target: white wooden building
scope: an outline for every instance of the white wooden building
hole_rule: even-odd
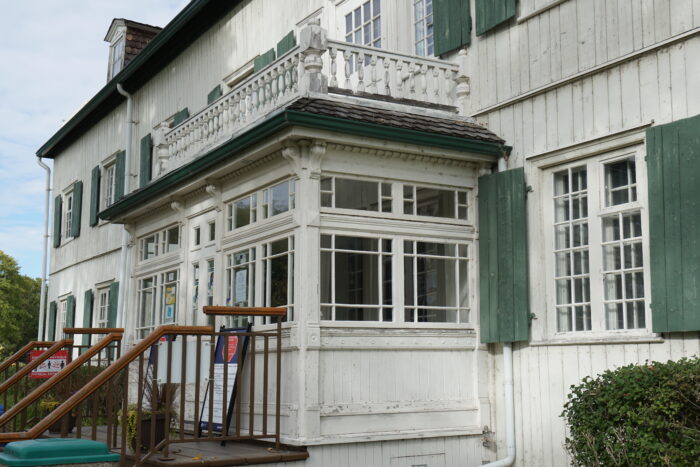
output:
[[[37,156],[53,158],[54,221],[45,337],[51,339],[72,325],[125,327],[127,346],[160,324],[207,324],[202,305],[287,306],[290,312],[284,331],[283,443],[308,447],[310,456],[303,466],[472,466],[508,456],[504,352],[512,348],[515,466],[567,466],[562,408],[570,384],[620,365],[698,355],[700,319],[694,305],[700,260],[692,250],[697,205],[682,202],[698,192],[691,181],[700,171],[687,161],[700,155],[698,117],[700,113],[700,0],[259,0],[235,1],[194,0],[163,29],[116,19],[106,38],[110,45],[107,85],[38,150]],[[258,318],[257,330],[271,325]]]

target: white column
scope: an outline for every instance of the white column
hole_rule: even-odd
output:
[[[320,282],[320,231],[319,217],[320,205],[320,171],[321,161],[326,151],[326,143],[319,141],[303,141],[298,145],[285,147],[282,154],[290,163],[297,178],[297,202],[294,215],[298,226],[296,234],[295,279],[295,299],[296,341],[299,349],[298,356],[297,386],[299,395],[297,416],[298,436],[301,441],[316,439],[320,436],[319,382],[320,308],[319,286]]]

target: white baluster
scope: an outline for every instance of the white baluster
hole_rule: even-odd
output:
[[[421,93],[421,100],[427,100],[427,87],[428,83],[427,82],[428,78],[427,65],[424,65],[419,68],[418,72],[420,73],[421,77],[420,81]]]
[[[345,69],[345,81],[344,85],[345,89],[351,90],[351,83],[350,79],[351,73],[353,55],[349,50],[345,50],[343,54]]]
[[[409,79],[408,88],[408,95],[407,97],[411,98],[414,96],[415,92],[415,74],[416,72],[414,63],[413,62],[409,64],[408,73],[408,81]]]
[[[370,59],[370,80],[369,93],[378,93],[377,84],[378,81],[377,76],[377,70],[376,72],[377,64],[377,56],[373,53]]]
[[[364,77],[364,69],[365,55],[363,51],[357,55],[357,63],[356,63],[358,74],[358,81],[357,92],[365,92]]]
[[[331,76],[330,83],[330,87],[337,87],[338,83],[337,82],[337,64],[336,62],[337,52],[336,48],[332,47],[329,50],[330,60],[331,58],[330,69]]]
[[[382,60],[384,71],[384,94],[391,97],[390,76],[390,61],[388,57],[383,57]]]
[[[404,97],[403,72],[402,74],[403,64],[401,60],[396,60],[395,70],[396,82],[396,97]]]

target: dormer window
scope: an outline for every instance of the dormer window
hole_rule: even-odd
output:
[[[110,63],[110,72],[109,79],[111,79],[120,72],[123,68],[124,63],[125,43],[125,38],[122,34],[111,46],[111,50],[110,54],[111,58]]]

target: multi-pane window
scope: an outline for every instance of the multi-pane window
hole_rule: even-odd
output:
[[[100,328],[107,328],[109,306],[110,292],[110,288],[106,287],[97,290],[97,307],[95,321],[94,326]]]
[[[403,185],[403,206],[404,214],[412,215],[449,218],[463,220],[468,220],[468,191],[431,188],[412,185]]]
[[[370,0],[365,2],[360,6],[356,8],[345,16],[345,27],[346,41],[351,43],[381,48],[381,0]]]
[[[229,204],[228,207],[228,231],[245,226],[256,222],[257,218],[257,197],[256,193],[246,196]]]
[[[321,235],[321,319],[326,320],[351,321],[393,321],[393,276],[392,265],[393,243],[391,239],[333,235]]]
[[[179,277],[177,269],[143,278],[138,281],[138,295],[139,305],[137,327],[137,335],[141,338],[145,337],[157,326],[161,324],[174,324],[177,320],[177,312]]]
[[[464,244],[442,243],[404,240],[404,297],[406,322],[437,322],[466,323],[470,322],[469,309],[469,282],[468,245]]]
[[[111,47],[111,54],[110,79],[116,75],[122,70],[124,61],[125,45],[125,38],[123,35],[118,39],[117,39]]]
[[[64,212],[64,237],[68,239],[73,237],[72,231],[73,229],[73,192],[71,191],[64,196],[64,200],[63,202],[65,207]]]
[[[200,279],[200,267],[198,263],[194,263],[192,270],[192,310],[196,319],[199,308]]]
[[[321,179],[321,206],[324,207],[359,210],[381,212],[388,213],[392,213],[392,201],[391,184],[382,182],[328,176]]]
[[[287,320],[293,320],[294,286],[294,236],[285,238],[267,243],[262,246],[263,290],[263,306],[270,307],[287,307]]]
[[[433,9],[432,0],[414,0],[414,38],[416,54],[422,56],[431,56],[434,54],[433,31]]]
[[[115,175],[116,167],[116,163],[113,161],[112,163],[104,167],[102,176],[103,182],[103,208],[107,208],[115,202],[115,183],[116,179]]]
[[[294,209],[295,199],[295,180],[289,180],[279,184],[263,190],[262,201],[262,218],[265,219],[288,211]]]
[[[249,307],[254,305],[255,301],[255,291],[256,283],[255,279],[256,263],[256,248],[254,247],[234,252],[226,256],[226,306],[232,306]],[[243,317],[227,317],[225,325],[229,328],[237,328],[244,327],[247,320]]]
[[[594,160],[578,164],[552,173],[553,238],[553,304],[556,315],[556,328],[558,332],[645,329],[648,323],[645,296],[645,263],[643,223],[637,188],[637,165],[634,158],[627,157],[603,163]]]
[[[588,236],[588,195],[587,170],[585,166],[567,169],[554,175],[555,245],[555,270],[556,292],[557,326],[559,332],[591,330],[590,282]]]
[[[602,217],[602,230],[604,289],[606,323],[607,329],[627,329],[642,328],[646,327],[644,292],[644,269],[641,211],[637,209],[621,211]],[[605,165],[605,195],[606,205],[622,208],[637,201],[636,174],[634,159],[626,159]]]
[[[65,299],[59,302],[60,312],[60,319],[61,329],[65,329],[66,325],[67,315],[68,301],[69,300]]]
[[[214,303],[214,276],[215,270],[214,263],[214,259],[208,259],[207,262],[207,287],[206,304],[211,307]]]
[[[227,255],[227,265],[226,270],[227,282],[226,306],[253,307],[255,290],[255,270],[256,248],[250,248],[239,251]]]
[[[174,226],[152,234],[145,237],[140,240],[140,251],[139,258],[142,260],[146,260],[175,251],[179,248],[180,240],[180,226]]]
[[[232,202],[227,205],[227,230],[229,231],[249,225],[258,221],[270,218],[289,211],[295,208],[296,200],[296,183],[294,179],[290,179],[247,195]]]

